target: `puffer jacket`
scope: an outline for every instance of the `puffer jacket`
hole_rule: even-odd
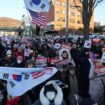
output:
[[[45,91],[45,87],[42,88],[40,92],[39,100],[35,101],[35,103],[31,105],[66,105],[64,101],[63,100],[63,93],[61,89],[58,85],[55,86],[55,82],[54,84],[55,88],[56,86],[57,93],[54,99],[51,101],[47,98],[44,92]],[[48,85],[51,83],[49,82],[46,84]]]
[[[42,105],[40,101],[38,100],[33,104],[31,105]],[[67,104],[63,101],[62,105],[66,105]],[[51,103],[48,105],[55,105],[57,104]]]

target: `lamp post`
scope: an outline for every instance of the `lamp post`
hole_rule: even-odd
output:
[[[66,0],[66,43],[68,43],[68,31],[69,29],[68,30],[69,22],[69,13],[68,15],[69,11],[69,0]]]

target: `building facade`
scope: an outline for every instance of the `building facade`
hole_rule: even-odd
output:
[[[101,26],[100,22],[94,22],[94,27],[100,27]]]
[[[48,21],[48,25],[49,27],[47,28],[54,30],[62,30],[66,28],[66,0],[55,0],[51,1],[53,2],[48,13],[44,13],[42,14],[46,15]],[[78,5],[79,6],[75,6],[74,0],[69,0],[69,14],[68,12],[69,18],[69,23],[68,23],[70,31],[71,30],[82,30],[83,28],[82,20],[82,16],[81,12],[78,11],[77,8],[80,9],[82,9],[82,5],[81,4],[78,0],[76,1]],[[94,29],[94,15],[93,15],[91,20],[90,27],[90,31],[93,31]]]

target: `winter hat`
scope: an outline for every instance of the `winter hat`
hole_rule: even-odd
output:
[[[6,55],[11,55],[12,54],[11,50],[8,50],[6,53]]]

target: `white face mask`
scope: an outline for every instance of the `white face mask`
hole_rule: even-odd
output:
[[[7,55],[7,57],[11,57],[11,55]]]
[[[47,96],[48,99],[52,101],[55,97],[55,92],[47,92],[46,96]]]
[[[19,65],[22,61],[21,60],[17,60],[17,62]]]

